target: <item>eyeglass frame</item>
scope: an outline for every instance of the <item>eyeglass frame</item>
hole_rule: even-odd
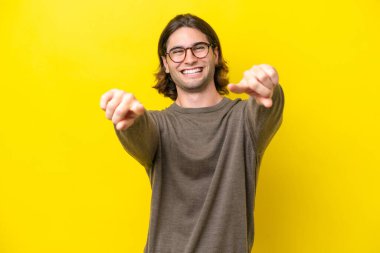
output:
[[[182,47],[175,47],[171,49],[170,50],[169,52],[165,52],[165,55],[169,56],[170,60],[174,62],[175,63],[182,63],[186,58],[188,49],[190,49],[191,52],[193,56],[197,58],[197,59],[201,59],[206,58],[209,53],[210,49],[210,47],[214,48],[216,46],[212,43],[202,42],[198,42],[189,47],[186,48]],[[170,56],[170,52],[175,49],[181,49],[185,50],[185,54],[183,60],[178,62],[173,60]],[[203,44],[207,46],[207,54],[205,56],[201,57],[196,56],[193,51],[193,48],[200,44]]]

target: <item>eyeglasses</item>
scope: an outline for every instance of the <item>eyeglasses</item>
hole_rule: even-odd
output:
[[[213,46],[214,45],[207,43],[203,42],[199,42],[190,47],[185,48],[181,47],[176,47],[172,49],[168,52],[166,53],[172,61],[176,63],[180,63],[184,61],[186,57],[187,53],[187,50],[190,49],[193,55],[199,59],[205,58],[208,54],[210,45],[212,48]]]

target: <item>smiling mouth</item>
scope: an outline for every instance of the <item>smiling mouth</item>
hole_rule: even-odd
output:
[[[197,67],[199,68],[188,69],[182,70],[181,73],[185,75],[195,74],[198,73],[202,72],[203,68],[201,67]]]

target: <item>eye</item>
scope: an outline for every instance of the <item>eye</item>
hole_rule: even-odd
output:
[[[203,44],[198,44],[200,45],[195,45],[193,48],[193,50],[198,51],[202,51],[206,49],[207,47],[207,46]]]
[[[178,48],[179,49],[175,49],[171,50],[170,54],[175,55],[179,55],[184,53],[184,49]]]

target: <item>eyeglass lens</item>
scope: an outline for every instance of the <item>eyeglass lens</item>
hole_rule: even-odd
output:
[[[185,48],[178,47],[171,50],[170,50],[168,54],[170,58],[173,62],[179,63],[183,61],[185,59],[187,54],[187,50],[190,49],[193,55],[198,58],[203,58],[207,56],[209,50],[210,44],[204,43],[199,43],[191,47]]]

